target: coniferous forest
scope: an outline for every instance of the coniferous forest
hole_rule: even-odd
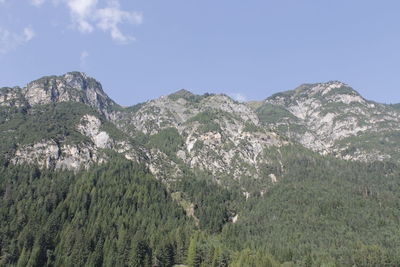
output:
[[[15,166],[3,164],[0,171],[1,266],[172,266],[177,263],[192,266],[400,266],[399,204],[399,172],[397,166],[387,163],[364,164],[347,162],[310,153],[305,157],[296,146],[287,150],[287,164],[292,166],[281,183],[271,188],[267,197],[258,196],[247,201],[203,178],[189,177],[168,189],[143,167],[117,157],[109,163],[78,172],[42,170],[32,166]],[[170,190],[179,190],[197,205],[194,212],[199,222],[186,215],[184,209],[171,198]],[[233,210],[240,211],[241,220],[234,224],[227,219]]]

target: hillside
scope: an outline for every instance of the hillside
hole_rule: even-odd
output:
[[[346,84],[337,81],[303,85],[291,91],[275,94],[261,101],[240,103],[223,94],[196,95],[184,90],[130,107],[122,107],[109,98],[99,82],[83,73],[73,72],[60,76],[43,77],[22,87],[0,88],[0,209],[1,222],[0,266],[169,266],[180,263],[199,266],[398,266],[400,262],[396,252],[400,247],[397,236],[399,219],[400,110],[397,105],[386,105],[367,100]]]
[[[263,101],[262,105],[255,110],[265,125],[274,125],[278,130],[292,140],[300,143],[306,147],[323,154],[332,154],[342,158],[365,161],[382,160],[399,160],[398,137],[400,114],[395,105],[385,105],[364,99],[361,95],[346,84],[339,82],[330,82],[317,84],[305,84],[291,91],[275,94]]]

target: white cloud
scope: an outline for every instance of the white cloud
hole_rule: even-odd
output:
[[[67,6],[69,7],[71,15],[73,22],[78,28],[82,33],[89,33],[93,31],[93,27],[89,21],[93,15],[95,13],[97,4],[97,0],[67,0]]]
[[[27,26],[29,27],[24,28],[22,32],[23,33],[14,33],[0,27],[0,54],[4,54],[15,49],[17,47],[33,39],[35,35],[35,33],[31,26]]]
[[[97,25],[101,30],[110,32],[112,39],[118,42],[123,43],[127,43],[130,41],[134,40],[134,37],[127,35],[123,34],[119,29],[118,25],[122,23],[127,22],[131,24],[141,24],[143,20],[143,16],[139,13],[133,12],[128,12],[120,9],[118,2],[115,2],[113,5],[106,8],[99,9],[97,13],[97,18],[98,20]]]
[[[239,102],[245,102],[247,100],[246,96],[240,93],[234,93],[230,94],[233,99]]]
[[[2,4],[6,2],[6,0],[0,0],[0,4]]]
[[[121,8],[118,0],[108,0],[106,6],[102,8],[98,7],[98,0],[65,0],[70,12],[73,24],[81,33],[92,33],[96,28],[105,32],[109,32],[113,40],[122,43],[128,43],[134,40],[134,37],[123,33],[120,29],[120,25],[126,23],[134,25],[141,24],[143,20],[142,14],[135,12],[131,12],[123,10]]]
[[[126,11],[121,8],[119,0],[30,0],[31,4],[37,7],[41,6],[47,2],[51,2],[55,6],[62,4],[68,8],[72,22],[72,27],[77,29],[82,33],[86,34],[94,32],[96,29],[110,34],[111,38],[118,43],[125,44],[135,40],[134,36],[124,33],[121,29],[121,25],[127,24],[134,25],[140,25],[143,21],[143,14],[133,11]],[[0,0],[0,3],[4,3],[7,0]]]
[[[30,26],[29,26],[25,28],[24,27],[23,34],[25,42],[27,42],[34,38],[35,34],[35,33],[32,27]]]
[[[86,66],[86,61],[89,56],[89,53],[86,51],[82,51],[80,57],[80,66],[81,68],[85,68]]]
[[[97,0],[67,0],[67,3],[72,12],[76,15],[80,17],[84,18],[89,15],[90,11],[91,11],[95,8],[97,4]]]
[[[31,0],[31,4],[38,7],[45,3],[46,0]]]

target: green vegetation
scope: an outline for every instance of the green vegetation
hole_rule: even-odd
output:
[[[208,93],[201,95],[196,95],[184,89],[182,89],[172,94],[168,95],[168,98],[175,101],[181,98],[191,103],[198,103],[202,101],[204,99],[208,97],[214,95]]]
[[[243,131],[252,133],[257,132],[265,132],[265,129],[264,131],[263,127],[258,126],[251,122],[246,122]]]
[[[184,143],[183,139],[179,133],[176,128],[165,128],[158,133],[150,136],[147,142],[147,146],[151,148],[157,148],[169,156],[174,158],[174,160],[176,156],[176,152],[182,147]]]
[[[248,266],[264,267],[293,266],[315,267],[324,266],[347,267],[400,266],[400,189],[400,174],[398,148],[400,134],[393,130],[365,133],[340,140],[336,145],[340,148],[347,148],[346,155],[355,155],[361,151],[374,151],[390,155],[391,162],[353,162],[320,155],[295,144],[276,147],[267,147],[256,157],[265,160],[255,167],[240,156],[250,151],[245,139],[237,143],[223,140],[223,149],[227,151],[235,150],[230,163],[232,172],[244,170],[245,174],[236,179],[224,168],[211,172],[192,168],[176,155],[179,150],[185,150],[185,134],[172,127],[167,127],[152,135],[141,134],[137,129],[123,128],[127,132],[132,131],[133,140],[94,110],[84,104],[66,102],[46,105],[0,107],[0,266],[123,266],[170,267],[177,265],[193,267]],[[125,140],[138,150],[144,159],[156,149],[164,153],[168,159],[155,158],[156,163],[165,165],[161,170],[166,177],[163,181],[157,180],[145,166],[127,160],[111,149],[106,150],[108,162],[87,169],[74,172],[53,169],[41,170],[34,166],[14,166],[9,161],[18,146],[48,140],[78,144],[91,141],[77,131],[77,125],[85,113],[95,116],[102,121],[101,130],[105,130],[115,140]],[[212,131],[222,133],[222,124],[241,122],[247,132],[265,132],[268,127],[242,121],[236,114],[210,109],[199,113],[186,122],[190,126],[198,127],[194,135]],[[273,123],[281,133],[292,132],[300,135],[306,130],[289,111],[282,107],[269,104],[253,103],[263,124]],[[184,99],[198,108],[207,95],[197,96],[184,90],[168,96],[172,100]],[[220,160],[221,154],[212,149],[204,151],[204,141],[197,140],[193,148],[195,157],[205,152],[210,160]],[[303,97],[309,85],[305,85],[297,89],[279,95]],[[336,112],[343,108],[343,103],[326,103],[325,112]],[[128,108],[114,107],[120,111],[137,112],[143,104]],[[55,77],[45,77],[40,80],[45,86],[51,86]],[[334,91],[341,93],[354,93],[351,88],[344,87]],[[341,120],[357,115],[350,112],[337,117]],[[97,85],[97,81],[88,79],[88,86]],[[154,122],[148,122],[150,133],[154,128]],[[124,116],[125,121],[119,123],[128,125],[130,118]],[[255,178],[254,173],[260,173],[261,178]],[[164,114],[173,120],[173,114]],[[156,106],[151,112],[159,112]],[[0,93],[13,89],[5,88]]]
[[[220,110],[207,110],[202,112],[201,112],[192,117],[188,120],[187,119],[187,123],[196,122],[200,123],[201,124],[197,131],[200,134],[208,132],[221,132],[222,130],[220,124],[221,123],[225,120],[229,121],[230,123],[234,123],[235,119],[237,119],[234,115],[224,111]]]
[[[197,231],[193,220],[185,215],[184,211],[172,198],[164,186],[150,175],[147,170],[140,166],[119,158],[115,158],[106,164],[76,173],[50,170],[40,170],[34,167],[10,166],[0,165],[0,266],[169,266],[186,263],[190,266],[228,266],[230,262],[240,264],[255,257],[249,251],[235,252],[228,249],[216,235],[227,221],[227,208],[233,196],[228,190],[218,187],[210,181],[189,178],[178,185],[189,198],[197,202],[196,215],[203,221],[201,227],[207,231]],[[259,262],[273,262],[272,256],[260,256]]]
[[[0,241],[0,266],[150,266],[154,262],[159,262],[159,266],[170,266],[174,263],[185,261],[186,244],[193,222],[186,217],[183,211],[171,198],[162,184],[157,181],[142,168],[124,160],[114,160],[108,164],[75,174],[68,172],[40,171],[32,167],[1,167],[0,172]]]
[[[396,109],[400,110],[400,104],[393,104],[391,105],[390,106]]]
[[[206,110],[208,111],[204,111],[197,114],[188,120],[188,122],[192,122],[196,121],[202,124],[206,124],[213,120],[220,118],[218,116],[218,115],[217,111],[211,110]]]
[[[200,134],[208,132],[221,132],[221,128],[218,122],[217,122],[221,115],[220,115],[218,111],[210,110],[202,112],[201,112],[194,116],[188,120],[188,123],[193,122],[197,122],[201,124],[201,125],[198,130],[199,135]]]
[[[284,171],[281,175],[280,182],[273,186],[265,193],[266,197],[256,197],[249,199],[240,215],[241,219],[235,224],[228,224],[223,230],[224,241],[232,249],[240,249],[247,246],[254,249],[268,251],[280,262],[290,262],[296,266],[306,266],[308,261],[313,266],[366,266],[398,266],[400,262],[397,251],[400,247],[400,238],[397,234],[400,215],[399,204],[400,195],[398,189],[400,185],[398,168],[395,164],[378,162],[368,164],[342,161],[309,152],[299,147],[289,146],[282,148]]]
[[[76,126],[84,114],[96,115],[97,113],[87,106],[80,103],[74,103],[67,102],[54,105],[53,104],[38,106],[28,109],[27,107],[13,108],[0,108],[0,141],[1,139],[0,150],[4,152],[12,150],[17,144],[30,144],[44,140],[49,140],[64,141],[74,143],[78,143],[88,141],[88,139],[77,131]]]
[[[145,103],[138,103],[138,104],[125,108],[120,108],[119,110],[125,111],[129,111],[133,113],[137,112],[140,108],[144,106]]]
[[[256,112],[261,122],[265,124],[273,123],[282,122],[282,120],[290,120],[296,122],[298,119],[292,114],[284,108],[276,105],[268,104],[268,103],[261,106],[261,107],[256,110]]]
[[[174,189],[184,192],[191,203],[195,203],[195,216],[200,220],[200,228],[206,230],[211,233],[216,233],[220,232],[222,228],[229,220],[234,208],[232,205],[235,202],[240,200],[239,196],[226,189],[218,186],[208,178],[199,178],[195,176],[187,176],[176,184]]]
[[[400,142],[400,133],[397,131],[380,131],[382,132],[361,133],[358,135],[345,138],[337,142],[337,145],[341,147],[346,147],[346,149],[342,151],[342,155],[350,155],[354,156],[357,152],[360,153],[367,153],[367,151],[375,151],[374,155],[379,156],[379,154],[384,155],[389,155],[391,156],[390,160],[394,162],[400,160],[400,156],[397,150],[397,147]]]

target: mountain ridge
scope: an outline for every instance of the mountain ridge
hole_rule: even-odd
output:
[[[58,80],[67,77],[73,77],[82,79],[86,83],[92,82],[97,84],[98,89],[101,93],[99,94],[106,97],[116,105],[120,107],[127,108],[131,108],[137,105],[153,100],[158,98],[154,98],[150,100],[126,106],[127,105],[122,106],[110,98],[107,93],[103,89],[101,83],[94,78],[89,76],[85,72],[77,71],[71,71],[61,75],[51,75],[43,76],[37,79],[27,83],[24,87],[16,86],[12,87],[8,86],[4,87],[0,87],[0,90],[7,90],[13,89],[22,90],[32,86],[32,84],[39,83],[45,81]],[[297,91],[311,89],[310,86],[312,87],[316,85],[342,85],[348,88],[357,95],[362,96],[359,92],[351,87],[347,84],[338,80],[331,80],[326,82],[306,83],[300,85],[293,89],[277,92],[265,97],[264,99],[258,100],[244,101],[247,102],[258,102],[275,97],[277,95],[285,94],[286,95]],[[164,96],[172,97],[176,97],[201,96],[196,94],[192,92],[188,89],[178,89]],[[367,101],[385,105],[396,106],[396,107],[400,105],[400,103],[396,103],[388,104],[382,103],[372,100],[368,100],[364,99]],[[215,95],[217,94],[208,92],[202,95]],[[224,95],[230,97],[227,95],[222,93],[217,95]]]
[[[0,106],[33,108],[53,103],[82,103],[97,111],[101,116],[81,113],[70,130],[91,140],[88,151],[101,151],[105,149],[111,149],[137,161],[143,157],[136,153],[134,147],[140,147],[144,137],[162,135],[172,129],[177,131],[175,138],[182,139],[182,143],[174,151],[175,163],[166,164],[174,167],[179,160],[185,164],[211,172],[214,176],[218,176],[219,170],[224,167],[233,169],[230,173],[237,179],[245,173],[249,176],[260,177],[260,166],[269,161],[262,156],[264,150],[271,146],[280,146],[295,142],[324,155],[330,154],[344,159],[370,161],[368,160],[399,160],[397,147],[385,146],[383,150],[378,146],[371,148],[365,147],[365,135],[372,136],[373,142],[379,142],[384,137],[390,144],[397,141],[396,131],[400,129],[400,114],[396,106],[381,104],[366,100],[356,91],[344,83],[337,81],[301,85],[293,90],[278,93],[252,104],[238,102],[224,94],[210,94],[196,95],[186,89],[182,89],[165,96],[127,107],[120,106],[107,95],[98,81],[80,72],[70,72],[60,76],[46,76],[31,82],[26,87],[0,88]],[[156,170],[165,168],[151,164],[169,157],[162,151],[148,147],[139,149],[147,155],[148,161],[147,165]],[[105,124],[109,125],[108,129],[115,133],[119,132],[119,142],[112,138],[112,134],[101,129]],[[56,140],[45,140],[30,146],[45,147]],[[233,167],[237,158],[249,165],[245,168]],[[133,145],[131,140],[139,140],[139,146]],[[64,154],[54,149],[53,155]],[[19,151],[16,155],[23,155],[26,151]],[[29,155],[22,162],[30,161]],[[177,168],[172,173],[181,173]],[[86,149],[75,148],[80,152]],[[378,133],[385,133],[382,138]],[[88,154],[96,156],[97,152]]]

